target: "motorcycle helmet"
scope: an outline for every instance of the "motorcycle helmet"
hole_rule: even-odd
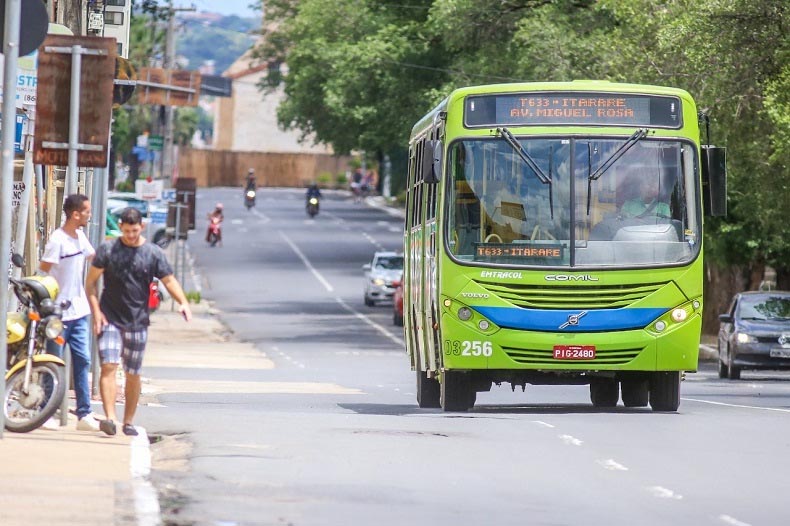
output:
[[[216,210],[223,210],[223,204],[218,202],[215,206]]]

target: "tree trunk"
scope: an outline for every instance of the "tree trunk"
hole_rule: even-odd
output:
[[[58,2],[58,22],[71,29],[74,35],[83,35],[82,28],[82,0],[62,0]]]
[[[747,266],[735,266],[721,267],[709,261],[705,261],[704,289],[703,298],[704,306],[702,334],[713,335],[718,334],[719,324],[718,315],[726,312],[735,293],[747,290],[756,290],[762,279],[764,265],[758,264]]]

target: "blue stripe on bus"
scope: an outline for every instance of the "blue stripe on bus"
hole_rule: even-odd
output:
[[[580,318],[578,325],[569,325],[560,329],[572,315],[579,315],[582,309],[574,310],[551,310],[529,309],[514,307],[492,307],[478,306],[472,308],[500,327],[525,330],[556,332],[580,332],[641,329],[670,309],[663,308],[632,308],[597,310],[588,310],[586,314]]]

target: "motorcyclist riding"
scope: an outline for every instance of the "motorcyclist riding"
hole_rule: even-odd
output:
[[[221,242],[221,230],[219,227],[224,219],[223,208],[224,208],[222,203],[217,203],[214,210],[208,214],[209,223],[206,234],[206,240],[208,243],[212,243],[212,227],[216,225],[215,229],[216,237],[213,243]]]
[[[311,197],[315,197],[319,199],[322,197],[319,189],[317,183],[314,182],[309,185],[307,189],[306,195],[306,199],[308,202]]]
[[[246,178],[246,182],[245,191],[251,190],[255,191],[257,187],[256,181],[254,173],[254,169],[250,168],[248,171]]]

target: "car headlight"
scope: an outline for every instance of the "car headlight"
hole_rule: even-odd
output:
[[[63,331],[64,327],[62,320],[58,318],[51,318],[45,321],[44,328],[45,334],[48,339],[54,339],[61,335]]]
[[[749,343],[753,343],[757,341],[757,339],[753,336],[746,333],[738,333],[736,338],[738,343],[743,343],[741,344]]]
[[[371,280],[373,284],[378,286],[382,286],[385,284],[385,280],[381,278],[375,278]]]

